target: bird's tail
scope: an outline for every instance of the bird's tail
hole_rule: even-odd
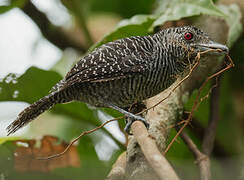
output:
[[[40,115],[40,114],[49,109],[53,106],[58,103],[64,103],[72,101],[72,99],[67,98],[67,97],[64,92],[59,92],[61,91],[57,92],[54,92],[44,97],[32,104],[21,112],[18,116],[16,120],[10,124],[7,128],[8,135],[9,135],[15,132],[19,129],[27,124],[33,120]]]

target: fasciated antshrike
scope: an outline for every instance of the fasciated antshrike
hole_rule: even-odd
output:
[[[22,111],[14,122],[7,127],[9,135],[28,123],[42,113],[58,103],[65,103],[73,101],[81,101],[97,107],[110,107],[119,111],[127,116],[130,120],[125,128],[128,133],[131,123],[135,120],[140,120],[147,124],[144,118],[135,115],[125,110],[129,106],[137,102],[140,102],[157,94],[169,87],[175,81],[179,74],[182,74],[193,61],[197,53],[210,49],[220,49],[222,53],[228,53],[228,48],[225,46],[212,41],[208,36],[196,27],[189,26],[179,27],[165,29],[153,35],[131,37],[118,40],[103,45],[81,59],[54,88],[53,92],[34,103]]]

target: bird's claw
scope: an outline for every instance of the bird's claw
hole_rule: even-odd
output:
[[[146,119],[139,116],[135,116],[133,117],[127,117],[126,120],[126,125],[124,129],[127,134],[130,135],[134,135],[130,132],[131,126],[132,125],[134,121],[139,121],[143,122],[147,129],[149,129],[149,123],[145,120]]]

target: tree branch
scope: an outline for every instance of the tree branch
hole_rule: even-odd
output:
[[[217,83],[217,85],[212,91],[210,98],[210,115],[207,128],[205,129],[204,138],[203,136],[202,150],[206,155],[210,156],[211,153],[213,149],[215,137],[216,135],[217,126],[219,119],[219,106],[220,88],[220,77],[219,79],[218,77],[217,82],[213,82],[213,84]]]
[[[206,127],[205,134],[203,140],[203,153],[201,152],[187,134],[186,134],[182,132],[180,135],[189,148],[192,152],[197,160],[199,166],[200,172],[200,176],[202,180],[211,180],[210,160],[209,157],[213,149],[215,137],[216,133],[217,123],[219,119],[219,87],[219,77],[218,79],[217,77],[216,82],[211,83],[213,84],[211,89],[210,90],[211,94],[210,113],[209,123],[207,129]],[[179,130],[179,127],[176,127],[177,130]],[[201,160],[204,158],[206,161]]]
[[[198,119],[194,118],[193,118],[191,122],[191,126],[188,126],[189,130],[202,142],[204,134],[204,130],[205,130],[203,126],[200,124]],[[230,156],[230,153],[226,151],[222,145],[217,141],[215,140],[214,142],[213,153],[215,157],[223,158],[227,158],[226,157]],[[182,119],[187,119],[188,115],[189,114],[184,113],[184,118]]]
[[[85,48],[77,41],[72,40],[62,29],[63,28],[54,25],[49,21],[45,14],[40,11],[33,5],[31,1],[27,1],[27,2],[23,8],[22,7],[23,12],[29,16],[36,24],[39,28],[45,38],[59,48],[63,50],[69,47],[71,47],[83,53],[87,52],[87,48]]]
[[[114,164],[111,171],[110,172],[107,177],[107,180],[123,180],[125,179],[125,175],[126,161],[126,152],[123,152],[119,157],[115,163]]]
[[[79,8],[80,5],[79,0],[73,0],[75,1],[71,1],[70,5],[71,5],[74,12],[77,18],[78,23],[81,29],[82,29],[85,36],[86,42],[89,48],[93,43],[93,41],[90,33],[87,27],[86,18],[85,19],[84,7],[82,11],[80,6]]]
[[[175,180],[179,179],[174,170],[166,159],[160,152],[157,147],[155,142],[149,134],[145,126],[142,122],[138,121],[136,121],[132,124],[131,128],[134,136],[140,147],[148,162],[156,173],[159,179]]]
[[[197,147],[195,144],[188,135],[184,132],[183,131],[180,135],[183,140],[187,145],[188,147],[195,157],[197,162],[197,164],[199,167],[201,180],[211,180],[211,176],[210,163],[209,157],[201,152]]]
[[[197,160],[198,165],[200,170],[200,174],[201,180],[211,180],[211,176],[210,161],[209,156],[210,156],[213,149],[215,137],[216,135],[217,124],[219,119],[219,105],[220,85],[220,78],[219,77],[216,81],[216,82],[212,82],[214,87],[217,82],[217,85],[212,91],[210,101],[210,116],[208,126],[205,130],[205,132],[202,145],[202,149],[203,153],[201,152],[187,134],[184,133],[184,132],[180,135],[189,148],[192,152]]]
[[[216,71],[219,65],[218,57],[211,56],[213,57],[201,58],[200,64],[196,70],[192,73],[190,78],[186,81],[178,88],[163,102],[153,109],[149,110],[146,116],[146,118],[150,124],[149,135],[155,139],[158,148],[161,153],[163,153],[167,145],[167,141],[170,131],[168,127],[175,123],[177,119],[181,116],[184,104],[188,99],[191,93],[194,89],[198,88],[208,75]],[[129,143],[127,149],[126,177],[128,179],[148,179],[153,180],[158,178],[149,164],[140,148],[137,144],[136,137],[130,137]],[[218,18],[203,16],[197,20],[197,26],[199,27],[209,34],[211,34],[211,37],[216,41],[221,43],[225,43],[227,38],[228,31],[228,27],[224,21]],[[146,102],[147,107],[151,107],[164,98],[171,90],[177,83],[177,82],[170,87],[170,88],[154,97],[150,98]],[[221,33],[215,29],[222,29]]]
[[[149,133],[150,137],[154,139],[159,150],[162,154],[167,146],[167,142],[170,132],[170,128],[176,121],[182,114],[182,112],[184,105],[189,98],[191,93],[195,89],[199,88],[208,75],[213,73],[219,68],[220,62],[217,57],[212,56],[207,58],[201,58],[200,66],[192,73],[191,77],[172,93],[170,97],[153,109],[147,112],[146,118],[150,124]],[[155,172],[147,160],[137,142],[136,138],[130,135],[127,149],[126,166],[125,179],[131,180],[132,179],[143,179],[158,180],[158,176],[155,176]],[[181,25],[196,25],[211,36],[211,38],[220,43],[226,43],[229,29],[225,21],[219,18],[207,16],[202,16],[194,23],[188,23],[185,19]],[[203,159],[198,165],[202,173],[201,176],[202,177],[210,178],[210,165],[209,158],[198,150],[194,149],[192,145],[192,148],[196,154],[200,154]],[[152,107],[165,97],[169,93],[170,89],[176,85],[174,83],[170,88],[154,97],[150,98],[146,102],[147,107]],[[243,0],[236,0],[241,1]]]

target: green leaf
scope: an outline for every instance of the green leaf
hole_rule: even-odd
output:
[[[88,107],[85,103],[79,102],[71,102],[73,103],[63,104],[57,104],[51,111],[51,112],[59,114],[68,116],[74,119],[86,122],[87,123],[89,123],[95,126],[97,126],[101,124],[101,123],[96,114],[96,110],[93,110],[89,108]]]
[[[124,20],[119,23],[113,31],[106,35],[104,37],[101,41],[94,45],[90,50],[92,50],[97,47],[105,43],[130,36],[145,35],[152,33],[155,27],[163,25],[165,22],[178,20],[186,17],[190,17],[202,14],[222,17],[226,16],[219,8],[215,6],[211,0],[203,0],[199,1],[191,0],[162,0],[164,1],[159,1],[159,5],[154,14],[145,15],[136,15],[129,19]]]
[[[216,7],[212,1],[213,0],[202,0],[198,1],[192,0],[183,0],[185,1],[179,0],[160,0],[159,3],[159,5],[155,11],[155,13],[159,14],[163,13],[166,9],[174,9],[174,7],[177,7],[178,10],[181,7],[183,7],[183,9],[182,13],[190,14],[191,12],[191,9],[193,9],[192,11],[198,11],[204,14],[207,14],[217,16],[223,16],[224,14]],[[189,12],[185,12],[185,11],[187,8]]]
[[[0,81],[0,101],[22,101],[32,103],[38,100],[44,96],[48,94],[49,90],[62,78],[59,74],[53,71],[48,71],[39,69],[35,67],[30,67],[22,76],[18,77],[14,74],[10,74]],[[51,112],[57,114],[67,116],[73,120],[77,120],[81,122],[86,123],[85,127],[88,127],[88,125],[92,125],[92,128],[102,124],[97,115],[97,110],[89,108],[85,103],[79,102],[74,102],[66,104],[58,104],[51,109]],[[119,147],[123,147],[121,143],[117,140],[104,128],[101,129],[117,143]]]
[[[59,74],[53,71],[48,71],[39,69],[35,67],[30,67],[22,76],[18,77],[14,74],[10,74],[5,77],[0,84],[0,90],[1,88],[0,97],[0,101],[22,101],[32,103],[38,100],[44,96],[48,94],[49,90],[62,78]],[[73,103],[56,105],[51,112],[55,113],[69,116],[73,118],[81,121],[85,121],[93,125],[97,126],[100,122],[96,115],[95,111],[88,108],[86,104],[82,103],[75,102]]]
[[[48,71],[39,69],[35,67],[31,67],[22,75],[18,79],[15,74],[10,74],[5,77],[0,84],[1,91],[0,96],[0,101],[22,101],[32,103],[38,100],[44,96],[48,94],[49,90],[62,78],[59,74],[53,71]],[[95,111],[88,108],[86,104],[77,102],[66,104],[59,104],[55,106],[52,110],[52,112],[59,114],[70,116],[74,119],[78,119],[82,121],[85,121],[96,126],[101,123],[100,122],[96,115]]]
[[[14,144],[10,141],[11,142],[6,142],[0,145],[0,172],[2,173],[6,173],[6,174],[10,173],[10,172],[13,168],[14,161],[13,163],[14,156],[14,152],[15,148]]]
[[[155,0],[136,0],[138,1],[131,0],[108,0],[104,1],[96,0],[90,0],[90,11],[91,13],[98,12],[106,12],[119,14],[121,16],[125,18],[128,18],[136,14],[146,14],[151,13]]]
[[[241,18],[241,12],[239,8],[236,4],[233,4],[228,6],[220,5],[219,8],[227,15],[224,18],[226,21],[229,27],[228,38],[227,43],[230,48],[233,44],[239,37],[242,31]]]
[[[85,15],[90,15],[96,13],[112,13],[120,15],[121,17],[128,18],[136,14],[146,14],[151,13],[155,0],[140,0],[136,1],[126,0],[108,0],[104,1],[96,0],[81,0],[83,1],[77,0],[68,1],[64,0],[61,0],[64,5],[76,15],[76,9],[77,9]],[[73,6],[74,3],[76,3],[76,7]]]
[[[12,9],[14,7],[10,6],[0,6],[0,14],[2,14]]]
[[[8,4],[10,5],[4,6],[0,6],[0,14],[2,14],[12,9],[17,7],[18,8],[22,8],[25,4],[27,1],[28,0],[8,0]]]
[[[11,137],[1,137],[0,140],[0,145],[8,141],[12,141],[20,139],[18,138],[20,137],[13,136]]]
[[[136,15],[129,19],[124,20],[119,23],[116,27],[115,30],[104,36],[104,37],[101,41],[96,44],[92,46],[90,50],[92,50],[97,47],[108,42],[123,38],[132,36],[143,35],[147,35],[150,33],[149,29],[151,26],[154,20],[155,19],[153,15]]]
[[[151,29],[156,28],[154,27],[162,25],[166,22],[169,21],[173,21],[182,19],[182,18],[194,16],[202,14],[209,15],[218,16],[222,17],[226,15],[222,12],[213,4],[211,0],[203,0],[199,1],[191,0],[187,0],[183,1],[179,0],[172,0],[170,3],[168,2],[161,1],[161,6],[164,5],[164,7],[165,8],[158,7],[167,11],[162,12],[156,11],[159,15],[159,17],[154,22],[152,25]],[[167,3],[168,7],[164,4]]]
[[[47,71],[34,67],[30,67],[24,74],[19,77],[18,78],[16,74],[11,73],[6,76],[0,83],[0,101],[22,101],[26,102],[31,103],[38,100],[42,97],[48,94],[49,90],[60,80],[63,78],[57,73],[53,71]]]

